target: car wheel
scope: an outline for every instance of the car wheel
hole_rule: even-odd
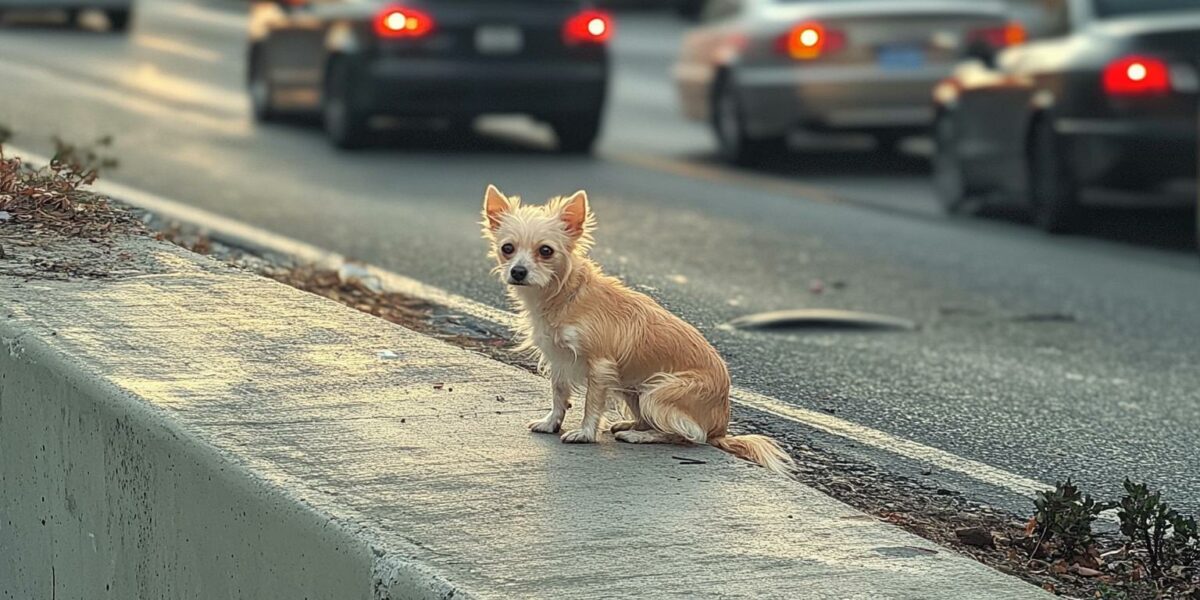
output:
[[[936,119],[933,130],[935,146],[933,159],[934,179],[935,188],[940,205],[947,214],[963,214],[968,204],[967,186],[961,159],[959,155],[956,127],[951,116],[947,114],[942,114]]]
[[[597,112],[555,117],[551,122],[557,138],[560,151],[567,154],[587,154],[591,152],[599,135],[601,126],[601,113]]]
[[[874,136],[876,144],[876,151],[881,153],[902,154],[902,143],[910,137],[904,134],[896,133],[888,133],[876,133]]]
[[[113,10],[106,11],[106,16],[108,20],[111,31],[118,32],[124,32],[128,30],[131,20],[131,11],[127,9]]]
[[[364,111],[354,93],[353,69],[351,63],[344,59],[333,60],[328,70],[322,107],[323,124],[327,135],[332,143],[339,148],[348,149],[360,148],[368,143],[370,139],[369,114]]]
[[[783,136],[763,139],[756,139],[749,136],[746,131],[743,110],[735,88],[726,77],[718,81],[714,97],[712,111],[712,126],[717,139],[719,152],[726,161],[742,166],[753,166],[772,156],[782,154],[786,149],[786,142]]]
[[[277,120],[278,115],[273,106],[272,101],[274,92],[268,76],[268,67],[265,52],[260,48],[256,48],[251,51],[250,69],[248,86],[252,104],[252,109],[255,119],[260,122],[269,122]]]
[[[1039,118],[1031,130],[1028,163],[1029,196],[1032,206],[1033,221],[1038,228],[1051,233],[1067,232],[1076,224],[1079,210],[1077,184],[1070,168],[1067,150],[1048,119]]]

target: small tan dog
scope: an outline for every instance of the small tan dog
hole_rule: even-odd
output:
[[[510,295],[522,310],[525,326],[522,348],[536,351],[554,389],[553,407],[545,418],[528,423],[532,432],[557,433],[561,428],[573,391],[587,389],[581,428],[562,434],[565,443],[591,443],[597,440],[611,394],[624,399],[631,420],[615,422],[610,429],[618,440],[630,443],[706,443],[779,473],[791,472],[793,461],[772,439],[759,435],[728,436],[730,378],[724,360],[696,329],[658,305],[654,300],[603,274],[599,266],[587,257],[595,222],[585,191],[552,200],[544,206],[522,206],[519,197],[506,197],[493,185],[485,193],[483,231],[498,266],[493,270],[509,288]]]

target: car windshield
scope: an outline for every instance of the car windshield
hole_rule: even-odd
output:
[[[1103,18],[1118,17],[1132,15],[1169,12],[1192,11],[1200,11],[1200,0],[1095,0],[1097,15]]]

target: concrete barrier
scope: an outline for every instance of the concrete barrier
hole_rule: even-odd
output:
[[[144,262],[105,279],[56,281],[0,276],[0,597],[8,599],[113,598],[391,599],[406,598],[1045,598],[1044,592],[869,517],[814,491],[707,448],[560,445],[556,437],[531,435],[522,424],[547,409],[549,390],[543,379],[326,301],[151,241],[130,241]],[[699,459],[703,464],[683,464],[676,456]]]

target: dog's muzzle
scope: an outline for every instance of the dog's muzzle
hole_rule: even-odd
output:
[[[525,266],[515,265],[509,271],[509,275],[508,280],[510,284],[522,286],[528,285],[527,279],[529,274],[528,270]]]

